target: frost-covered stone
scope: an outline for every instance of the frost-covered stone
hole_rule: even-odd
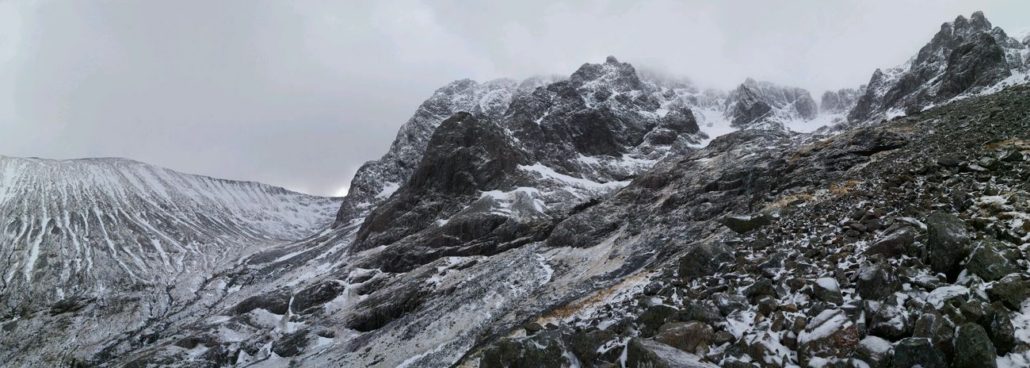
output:
[[[699,356],[690,354],[665,344],[648,339],[632,339],[629,343],[627,349],[627,357],[625,362],[625,366],[631,368],[646,368],[650,367],[659,368],[716,368],[714,364],[702,362]]]
[[[843,297],[841,293],[839,284],[837,282],[835,278],[824,277],[815,280],[813,287],[815,296],[819,299],[827,302],[839,305],[843,303]]]
[[[856,356],[872,368],[885,368],[889,367],[891,355],[893,347],[891,342],[875,336],[867,336],[860,341],[856,352]]]

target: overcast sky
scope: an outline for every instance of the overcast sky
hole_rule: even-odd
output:
[[[472,1],[184,1],[0,1],[0,155],[60,158],[111,156],[126,157],[190,173],[265,182],[308,193],[339,194],[360,164],[384,154],[398,128],[436,88],[458,78],[487,79],[552,74],[568,75],[584,62],[600,62],[609,54],[636,65],[688,77],[705,86],[729,88],[749,76],[810,89],[816,96],[824,90],[865,84],[874,68],[901,64],[937,31],[941,23],[982,8],[991,22],[1012,32],[1030,26],[1030,1],[824,1],[582,1],[526,0],[502,2]]]

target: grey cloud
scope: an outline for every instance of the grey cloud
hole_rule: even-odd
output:
[[[537,74],[568,74],[583,62],[600,60],[610,53],[634,64],[692,78],[702,84],[726,88],[750,76],[808,88],[814,92],[864,83],[874,68],[901,63],[932,35],[940,23],[981,8],[994,23],[1006,28],[1025,28],[1030,7],[1025,1],[937,1],[932,7],[921,1],[645,1],[544,1],[494,2],[472,1],[189,1],[115,2],[0,2],[0,154],[57,158],[119,155],[191,173],[266,182],[312,193],[331,194],[344,187],[358,165],[385,152],[397,129],[435,88],[457,78],[525,77]]]

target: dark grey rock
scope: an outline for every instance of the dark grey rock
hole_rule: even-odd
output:
[[[913,337],[924,338],[929,339],[934,347],[950,359],[954,354],[954,348],[952,342],[955,332],[955,324],[943,315],[936,313],[923,313],[915,322],[913,333]]]
[[[973,251],[966,264],[967,269],[987,281],[995,281],[1009,274],[1020,271],[1018,267],[1000,252],[1004,249],[1005,244],[993,239],[988,239],[979,242],[973,247]]]
[[[891,295],[896,291],[900,289],[900,284],[896,274],[887,268],[884,264],[867,262],[861,265],[856,282],[856,290],[863,299],[874,300],[881,300]]]
[[[928,237],[927,241],[926,256],[928,263],[933,271],[947,274],[952,279],[957,276],[961,268],[960,262],[968,255],[970,238],[963,221],[952,215],[940,212],[936,212],[927,217],[926,221]]]
[[[299,355],[304,352],[310,341],[308,334],[309,331],[305,329],[290,333],[285,335],[274,342],[271,347],[272,352],[282,357],[291,357]]]
[[[895,345],[892,366],[895,368],[947,368],[948,366],[943,357],[943,353],[939,350],[935,348],[930,339],[922,337],[910,337],[900,341]]]
[[[997,357],[996,351],[987,333],[982,326],[974,323],[967,323],[958,327],[955,339],[955,357],[952,366],[958,368],[993,368],[997,366],[995,361]]]
[[[913,254],[913,245],[916,233],[914,229],[908,226],[904,226],[897,229],[876,241],[863,252],[867,255],[882,255],[888,257],[897,257],[903,255],[908,255]]]
[[[688,280],[698,277],[710,275],[717,271],[722,263],[730,263],[734,261],[734,257],[728,248],[721,243],[715,242],[704,242],[697,245],[680,258],[678,270],[681,278]]]
[[[1030,297],[1030,281],[1024,280],[1019,274],[1011,274],[994,283],[987,291],[992,301],[999,301],[1013,310],[1019,310],[1023,301]]]

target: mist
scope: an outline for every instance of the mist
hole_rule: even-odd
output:
[[[701,86],[728,89],[750,77],[809,89],[817,98],[821,91],[863,85],[876,68],[901,64],[927,42],[943,22],[982,9],[993,24],[1014,34],[1030,26],[1030,3],[1023,1],[936,1],[931,8],[923,1],[528,1],[496,3],[477,1],[189,1],[157,2],[45,2],[11,1],[0,3],[0,154],[51,158],[126,157],[185,172],[225,178],[259,181],[313,194],[342,195],[358,166],[385,153],[397,130],[435,89],[455,79],[524,78],[535,75],[568,75],[584,62],[601,62],[608,54],[638,66],[692,79]]]

